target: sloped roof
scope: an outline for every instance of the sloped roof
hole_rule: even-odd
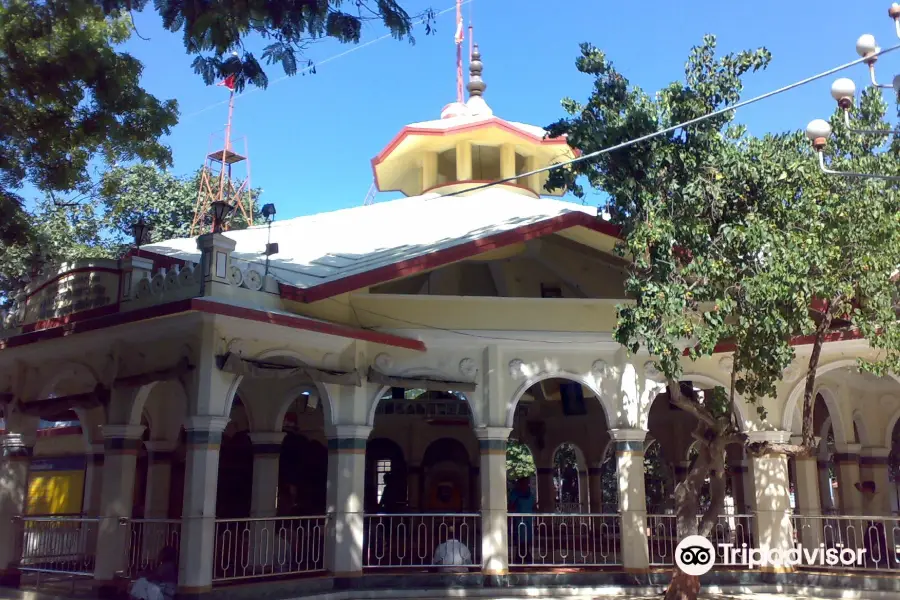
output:
[[[282,283],[304,291],[378,271],[382,273],[370,281],[333,292],[339,293],[412,274],[404,270],[384,271],[388,268],[473,244],[471,255],[518,240],[487,244],[499,235],[522,231],[540,224],[548,225],[528,237],[537,237],[577,225],[590,226],[615,236],[614,227],[596,219],[596,208],[552,199],[527,197],[498,185],[462,196],[442,196],[436,193],[274,222],[271,228],[271,241],[279,244],[279,253],[271,257],[269,273]],[[268,228],[263,225],[224,234],[236,242],[233,261],[242,268],[251,263],[264,266]],[[195,238],[169,240],[144,246],[142,250],[183,260],[198,262],[200,257]],[[457,251],[447,262],[464,259]],[[327,297],[333,293],[316,293],[317,299]],[[417,269],[434,268],[435,264]]]

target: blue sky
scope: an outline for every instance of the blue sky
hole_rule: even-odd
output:
[[[681,77],[688,52],[707,33],[717,34],[722,52],[766,45],[773,54],[772,67],[748,78],[744,97],[765,92],[856,58],[854,42],[861,33],[873,33],[883,48],[898,42],[887,13],[888,2],[871,0],[838,1],[760,0],[749,2],[698,0],[674,3],[618,2],[607,0],[540,3],[529,0],[475,0],[463,8],[467,23],[471,12],[485,67],[486,99],[498,117],[544,126],[561,116],[560,98],[586,99],[592,81],[574,68],[579,42],[591,42],[605,51],[623,74],[649,92]],[[440,109],[455,96],[454,10],[438,18],[436,34],[428,36],[418,26],[415,46],[388,38],[319,66],[317,74],[284,79],[280,66],[269,66],[270,88],[237,98],[234,130],[248,139],[253,185],[264,189],[263,201],[276,203],[279,219],[361,205],[372,181],[370,161],[406,123],[439,118]],[[161,30],[157,14],[149,10],[137,16],[138,31],[150,42],[134,37],[125,47],[145,64],[143,83],[155,96],[178,99],[182,118],[166,141],[173,148],[176,173],[189,173],[202,165],[211,134],[223,130],[227,111],[225,88],[206,86],[193,72],[178,35]],[[829,78],[740,111],[737,117],[755,133],[802,128],[813,118],[827,117],[833,109]],[[319,62],[352,48],[327,41],[314,45],[307,57]],[[453,7],[453,0],[408,0],[402,4],[413,14],[429,7],[437,11]],[[880,78],[889,82],[900,60],[900,52],[880,60]],[[868,77],[862,65],[848,72],[861,89]],[[383,36],[385,31],[374,24],[367,27],[363,42]],[[378,202],[393,196],[379,193]]]

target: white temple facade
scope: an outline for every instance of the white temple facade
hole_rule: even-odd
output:
[[[592,209],[545,192],[546,176],[528,172],[575,155],[563,139],[548,139],[540,128],[495,117],[484,99],[480,55],[473,56],[469,101],[446,107],[441,119],[408,125],[372,162],[379,189],[403,191],[403,199],[145,246],[118,261],[84,261],[45,273],[21,292],[0,333],[0,398],[4,420],[0,497],[0,584],[13,585],[52,574],[82,578],[103,591],[121,589],[170,547],[178,555],[178,597],[263,593],[285,598],[325,591],[447,586],[448,573],[462,586],[544,584],[561,573],[577,585],[629,584],[623,573],[665,582],[672,568],[676,543],[671,488],[690,464],[692,417],[670,405],[651,355],[630,354],[612,339],[617,304],[623,303],[626,265],[613,251],[620,233]],[[713,534],[717,542],[786,550],[802,545],[866,548],[866,562],[851,567],[771,565],[766,571],[801,586],[807,573],[870,576],[873,571],[896,574],[900,568],[900,525],[889,459],[900,413],[900,386],[895,378],[875,379],[856,370],[856,360],[872,351],[863,338],[830,339],[821,354],[814,419],[822,441],[818,459],[794,460],[776,453],[754,458],[737,449],[729,459],[728,506]],[[738,405],[743,428],[751,441],[787,442],[798,433],[808,342],[796,340],[797,359],[766,406],[765,421],[744,401]],[[533,511],[515,514],[507,456],[510,440],[533,456]],[[728,385],[731,369],[728,351],[690,364],[683,379],[698,390]],[[722,583],[746,576],[746,563],[714,570]],[[267,263],[264,251],[269,242],[279,245]]]

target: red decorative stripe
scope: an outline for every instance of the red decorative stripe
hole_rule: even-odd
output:
[[[421,341],[394,335],[355,328],[343,325],[320,321],[301,316],[287,315],[223,304],[206,299],[196,298],[168,303],[128,312],[120,312],[92,318],[84,318],[82,313],[75,313],[67,323],[22,334],[0,341],[0,350],[110,327],[192,311],[196,311],[268,323],[341,337],[369,341],[376,343],[420,351],[425,351],[426,347]]]
[[[618,238],[621,232],[619,228],[594,216],[581,212],[572,212],[511,230],[506,231],[413,258],[333,281],[324,283],[304,290],[287,284],[280,284],[280,293],[283,298],[299,302],[310,303],[352,291],[412,275],[493,250],[517,243],[546,236],[576,226],[583,226],[606,235]]]

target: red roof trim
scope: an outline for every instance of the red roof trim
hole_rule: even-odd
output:
[[[426,351],[425,345],[422,341],[391,334],[372,331],[329,322],[321,321],[300,316],[281,314],[235,306],[198,298],[193,301],[193,309],[208,313],[276,324],[339,337],[349,338],[418,351]]]
[[[374,285],[415,274],[516,243],[549,235],[576,226],[583,226],[604,234],[619,238],[620,228],[586,213],[578,212],[571,212],[559,216],[468,242],[389,265],[305,289],[301,289],[287,284],[279,284],[281,297],[290,300],[307,303],[313,302]]]
[[[865,336],[857,329],[835,331],[825,334],[824,343],[861,339]],[[791,346],[799,346],[811,344],[815,342],[815,334],[804,336],[797,336],[793,338],[789,342]],[[736,345],[731,342],[718,344],[713,350],[713,354],[732,352],[736,349]],[[690,353],[686,349],[683,354],[686,356]]]
[[[130,323],[192,311],[221,315],[268,323],[340,337],[363,340],[386,345],[420,351],[427,350],[422,341],[391,334],[371,331],[299,316],[278,314],[269,312],[219,303],[208,299],[196,298],[168,303],[128,312],[121,312],[100,316],[78,313],[71,315],[66,323],[53,326],[49,328],[28,332],[0,341],[0,350]]]
[[[380,153],[372,159],[373,168],[380,163],[407,137],[411,135],[432,136],[440,136],[451,135],[495,126],[528,141],[535,142],[541,145],[551,145],[568,144],[564,137],[550,138],[536,136],[514,126],[508,122],[497,117],[492,118],[474,123],[467,123],[444,129],[438,129],[408,126],[404,127]]]

